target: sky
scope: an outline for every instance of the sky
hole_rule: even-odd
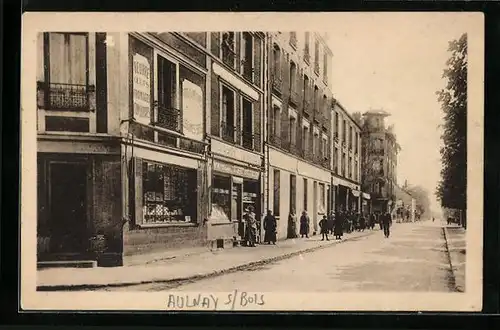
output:
[[[466,31],[461,21],[454,16],[421,14],[413,16],[409,15],[388,16],[384,15],[368,16],[360,20],[340,16],[332,25],[334,30],[328,32],[328,43],[333,53],[331,72],[333,94],[350,113],[358,111],[362,113],[370,109],[383,109],[392,115],[385,120],[389,124],[393,124],[398,141],[402,148],[398,158],[398,182],[401,186],[407,179],[409,184],[420,185],[428,190],[432,208],[439,211],[439,206],[434,194],[437,183],[440,178],[441,163],[439,150],[442,143],[440,138],[443,115],[435,93],[445,85],[442,75],[449,54],[447,50],[449,41],[459,37]]]

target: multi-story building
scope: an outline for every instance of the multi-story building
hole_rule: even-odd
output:
[[[373,211],[380,212],[393,211],[396,199],[395,191],[397,184],[397,157],[400,147],[397,142],[392,126],[385,127],[385,118],[390,115],[384,111],[367,111],[363,116],[362,146],[363,154],[362,159],[363,165],[362,184],[363,190],[371,194]]]
[[[361,128],[357,122],[352,118],[346,109],[342,106],[338,100],[333,101],[332,116],[332,146],[331,150],[332,156],[332,181],[334,192],[334,200],[335,210],[340,211],[352,210],[357,212],[361,210],[363,195],[365,200],[371,198],[368,194],[362,193],[360,184],[361,180]]]
[[[252,205],[258,218],[262,217],[264,201],[263,186],[263,144],[264,120],[263,116],[265,88],[264,79],[264,65],[267,54],[265,33],[258,32],[241,32],[225,31],[210,33],[209,47],[211,55],[207,64],[209,75],[208,85],[211,97],[207,101],[208,114],[211,163],[209,164],[211,180],[209,190],[211,194],[210,202],[211,208],[209,239],[230,240],[236,235],[244,236],[243,212]]]
[[[268,34],[268,48],[269,52],[267,76],[268,88],[266,161],[267,179],[266,186],[267,206],[278,219],[278,238],[286,238],[289,228],[288,217],[292,211],[300,217],[303,211],[307,212],[311,220],[311,232],[317,232],[320,217],[330,209],[331,169],[331,113],[332,95],[330,89],[329,73],[332,55],[324,35],[311,32],[300,33],[294,32],[276,32]]]
[[[206,245],[207,241],[233,237],[236,225],[233,220],[239,219],[244,205],[254,204],[260,215],[262,183],[262,113],[264,98],[263,68],[265,41],[264,34],[251,32],[133,33],[50,33],[38,35],[37,110],[38,142],[38,260],[43,261],[68,259],[79,260],[97,260],[101,265],[122,265],[126,256]]]

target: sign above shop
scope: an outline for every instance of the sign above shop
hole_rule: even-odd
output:
[[[247,168],[218,161],[214,161],[213,166],[213,171],[231,174],[236,176],[254,179],[257,180],[259,179],[259,171],[254,170]]]

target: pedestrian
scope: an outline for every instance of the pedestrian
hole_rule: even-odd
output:
[[[288,229],[287,238],[292,239],[296,238],[298,237],[296,227],[297,221],[297,217],[295,213],[295,210],[292,208],[289,215],[288,220]]]
[[[383,214],[381,212],[377,212],[377,220],[379,224],[380,230],[383,230],[383,220],[382,222]]]
[[[300,232],[301,238],[304,238],[304,235],[307,239],[308,237],[310,221],[306,211],[303,211],[300,220]]]
[[[382,216],[382,220],[384,233],[384,235],[387,239],[390,235],[390,227],[392,224],[392,218],[390,213],[388,212],[386,212],[386,214]]]
[[[263,222],[264,230],[265,231],[264,242],[270,244],[276,245],[277,235],[276,231],[277,223],[276,218],[273,216],[271,210],[268,210]]]
[[[359,222],[360,230],[363,231],[365,230],[366,226],[366,222],[364,214],[360,214],[359,217]]]
[[[334,211],[331,211],[329,216],[328,219],[328,230],[331,235],[333,235],[335,220],[335,215]]]
[[[329,229],[327,216],[325,215],[324,214],[322,220],[320,220],[319,224],[321,235],[322,233],[322,239],[320,240],[324,241],[326,237],[327,242],[328,241],[329,241],[328,235]]]
[[[256,239],[257,223],[255,215],[253,206],[249,206],[248,211],[245,215],[246,228],[247,232],[247,245],[250,247],[255,247]]]
[[[334,229],[334,234],[336,239],[339,240],[343,235],[344,220],[344,216],[342,212],[339,212],[336,216],[334,222],[335,220]]]
[[[435,220],[434,216],[433,218],[432,216],[432,222],[436,221]]]
[[[372,212],[369,217],[370,221],[370,229],[373,230],[375,226],[376,222],[376,219],[374,214]]]

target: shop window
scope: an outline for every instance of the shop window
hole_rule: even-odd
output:
[[[230,177],[214,175],[212,183],[212,194],[211,198],[212,202],[211,214],[212,218],[219,222],[223,221],[230,222],[231,220],[231,181]]]
[[[273,197],[274,195],[273,206],[273,212],[274,216],[279,217],[280,215],[280,171],[278,170],[274,170],[273,172],[274,184]]]
[[[242,71],[243,77],[253,82],[253,74],[254,70],[253,65],[253,52],[254,54],[253,45],[253,37],[251,33],[247,32],[243,32],[242,37],[242,50],[243,56],[241,66],[242,64]]]
[[[174,106],[177,104],[177,65],[159,55],[157,56],[158,62],[158,91],[157,114],[157,125],[164,128],[178,132],[182,132],[182,112]]]
[[[197,175],[196,170],[182,168],[177,166],[147,162],[143,162],[142,169],[143,205],[143,211],[144,223],[149,224],[174,223],[185,223],[196,222],[197,214]]]
[[[227,141],[233,143],[235,142],[235,92],[226,86],[222,86],[222,119],[221,124],[222,134],[222,138]]]
[[[303,181],[303,203],[304,211],[307,211],[308,207],[308,184],[307,179],[304,178]]]
[[[297,214],[296,203],[296,176],[294,175],[290,175],[290,184],[289,197],[290,211],[294,211],[296,215]]]
[[[252,102],[242,97],[243,120],[242,137],[242,143],[244,148],[251,150],[253,150],[254,146],[253,118],[253,106]]]
[[[51,33],[43,33],[44,43],[44,82],[38,82],[38,88],[44,109],[49,110],[78,111],[88,111],[95,107],[95,86],[89,85],[89,58],[88,37],[88,33]]]

